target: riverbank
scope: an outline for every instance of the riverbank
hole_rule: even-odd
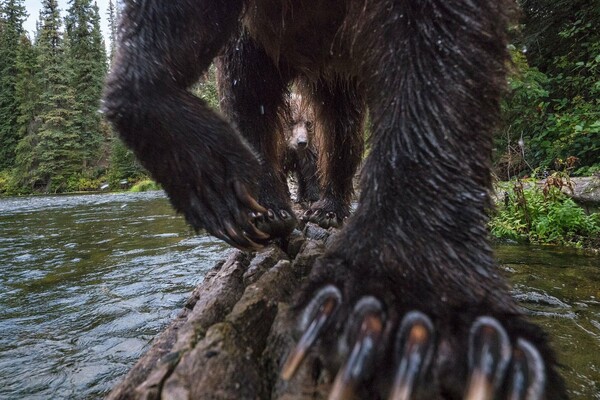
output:
[[[600,215],[596,201],[600,196],[600,180],[596,178],[589,178],[576,180],[558,176],[551,176],[544,181],[520,180],[498,183],[495,188],[494,198],[496,206],[491,212],[489,227],[492,237],[526,243],[548,245],[558,245],[596,250],[600,248]]]

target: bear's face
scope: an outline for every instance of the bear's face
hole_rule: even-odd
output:
[[[293,93],[290,98],[290,120],[286,128],[285,133],[287,147],[292,150],[298,152],[303,152],[312,146],[314,135],[314,118],[310,108],[303,103],[302,96]]]

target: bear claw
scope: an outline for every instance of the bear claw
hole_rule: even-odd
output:
[[[376,359],[377,350],[381,340],[385,321],[385,316],[380,302],[372,297],[363,297],[357,304],[354,309],[354,315],[355,319],[360,319],[360,325],[354,345],[345,363],[339,371],[335,379],[329,396],[329,400],[341,400],[353,398],[356,391],[361,382],[368,378],[372,372]]]
[[[410,311],[402,320],[397,337],[396,348],[398,355],[397,369],[389,398],[396,400],[408,400],[415,389],[415,387],[422,379],[429,367],[433,356],[434,344],[434,329],[431,320],[424,314],[418,311]]]
[[[264,207],[259,204],[250,193],[250,192],[246,185],[239,181],[234,181],[234,188],[236,195],[241,203],[245,205],[248,208],[256,212],[261,213],[265,213],[268,211]]]
[[[544,388],[546,381],[546,372],[544,362],[542,357],[536,348],[528,341],[522,338],[519,338],[513,354],[513,362],[510,381],[511,383],[507,397],[512,400],[531,399],[541,399],[544,395]]]
[[[231,223],[227,222],[224,225],[226,231],[220,230],[215,233],[215,236],[225,241],[234,247],[246,250],[258,250],[264,247],[260,244],[255,242],[249,238],[249,232],[243,231],[239,229],[234,227]],[[254,233],[256,237],[261,238],[265,236],[265,234],[254,227],[251,232],[255,232]]]
[[[319,209],[309,209],[300,217],[301,221],[305,223],[310,222],[318,224],[321,228],[327,229],[331,227],[338,228],[342,226],[344,219],[338,217],[338,215],[334,212],[327,212],[323,210]]]
[[[282,369],[281,375],[284,380],[290,380],[314,344],[331,321],[341,303],[341,292],[335,287],[330,285],[323,288],[309,304],[306,310],[315,310],[314,315],[304,319],[303,323],[304,327],[304,333],[294,349],[288,357]]]
[[[293,230],[296,226],[297,221],[293,214],[289,211],[285,210],[276,211],[272,209],[269,209],[257,216],[253,220],[254,225],[256,225],[257,229],[273,238],[274,237],[287,237]]]
[[[339,354],[344,360],[338,371],[329,395],[329,400],[356,398],[363,382],[391,375],[393,382],[385,388],[383,397],[392,400],[410,400],[417,392],[432,390],[430,383],[425,383],[425,377],[435,377],[438,365],[434,362],[437,344],[434,324],[428,316],[418,311],[407,312],[399,325],[393,346],[393,352],[381,352],[386,346],[388,329],[384,307],[380,301],[371,296],[365,296],[358,301],[349,317],[344,336],[352,348],[347,355]],[[472,324],[469,331],[467,355],[468,372],[463,399],[468,400],[490,400],[498,398],[509,400],[543,400],[546,382],[545,362],[537,348],[523,337],[517,337],[513,346],[506,330],[496,319],[489,316],[479,316]],[[281,375],[284,380],[290,380],[305,358],[321,337],[326,335],[334,320],[340,320],[336,315],[342,304],[342,295],[334,285],[328,285],[318,291],[305,309],[300,324],[303,334],[283,365]],[[383,369],[392,364],[393,373],[374,373],[379,364]],[[390,362],[384,362],[386,357],[394,357]],[[442,387],[432,389],[444,393]]]

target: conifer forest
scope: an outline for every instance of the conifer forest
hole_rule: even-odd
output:
[[[119,4],[111,0],[107,12],[100,12],[94,0],[69,0],[66,9],[60,10],[57,0],[43,0],[34,32],[27,31],[23,25],[28,15],[23,0],[0,0],[0,195],[96,191],[102,187],[114,190],[148,178],[103,118],[100,102],[104,78],[109,69],[118,33]],[[564,167],[569,159],[569,172],[575,175],[592,175],[600,173],[600,29],[600,0],[520,0],[520,10],[511,27],[513,61],[503,104],[503,124],[497,129],[494,153],[495,172],[501,181],[518,176],[540,175]],[[213,72],[191,90],[214,105],[218,104]],[[109,32],[101,32],[100,19],[108,21]]]

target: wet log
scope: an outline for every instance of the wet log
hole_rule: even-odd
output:
[[[279,377],[282,364],[295,342],[293,336],[295,317],[290,310],[296,292],[308,275],[315,259],[321,255],[334,233],[309,224],[302,232],[296,231],[286,243],[279,246],[274,244],[256,253],[233,252],[225,261],[219,262],[195,290],[175,320],[154,341],[152,346],[108,396],[108,400],[148,399],[325,399],[332,379],[320,367],[316,360],[308,359],[290,382],[284,382]]]

